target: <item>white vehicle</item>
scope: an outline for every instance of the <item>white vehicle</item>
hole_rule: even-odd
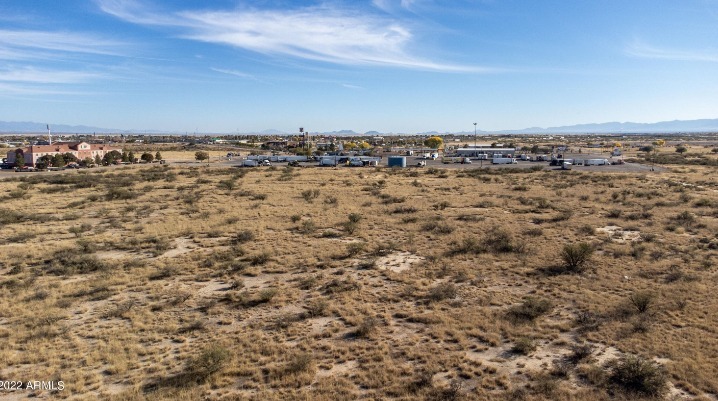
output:
[[[586,167],[587,166],[594,165],[606,165],[610,164],[608,160],[606,159],[587,159],[585,162]]]
[[[470,159],[471,158],[465,157],[461,159],[461,163],[464,164],[470,164],[472,163]]]
[[[353,167],[360,167],[364,166],[364,164],[362,160],[358,159],[351,159],[348,164],[348,166]]]
[[[563,161],[561,168],[564,170],[571,170],[573,165],[571,162],[569,162],[565,161],[564,163]]]
[[[531,159],[531,157],[530,156],[525,154],[521,154],[520,156],[520,160],[525,161],[530,161]]]
[[[495,157],[493,158],[492,159],[492,164],[517,164],[517,160],[515,158],[507,157]]]
[[[426,162],[422,160],[423,161],[419,161],[417,164],[417,167],[424,167],[426,166]]]
[[[254,160],[248,159],[250,160],[245,160],[242,162],[242,166],[245,167],[256,167],[258,166],[258,162],[255,160]]]
[[[439,157],[438,153],[435,152],[430,154],[430,158],[431,160],[435,160]]]
[[[327,157],[322,157],[319,161],[319,166],[336,166],[337,164],[337,160],[335,156],[325,156]]]
[[[271,166],[271,162],[270,161],[265,159],[261,162],[261,166]]]

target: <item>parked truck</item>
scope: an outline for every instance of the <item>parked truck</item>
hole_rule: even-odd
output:
[[[492,159],[492,164],[517,164],[517,160],[515,158],[509,157],[495,157],[493,158]]]
[[[586,167],[587,166],[598,165],[608,165],[610,164],[608,160],[606,159],[587,159],[585,162]]]

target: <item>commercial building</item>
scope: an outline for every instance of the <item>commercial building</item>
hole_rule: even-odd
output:
[[[47,155],[52,156],[59,154],[72,153],[77,159],[82,160],[89,157],[93,159],[98,155],[101,159],[106,154],[114,150],[122,153],[122,148],[112,146],[105,144],[91,144],[84,142],[61,142],[50,145],[32,145],[28,147],[12,149],[7,152],[7,163],[16,164],[16,155],[20,150],[24,158],[24,165],[34,166],[40,158]]]

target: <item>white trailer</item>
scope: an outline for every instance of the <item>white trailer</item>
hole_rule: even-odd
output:
[[[319,159],[319,166],[337,166],[338,162],[338,156],[321,156]]]
[[[242,165],[244,167],[257,167],[258,165],[258,161],[253,159],[246,159],[248,160],[243,160]]]
[[[610,164],[608,160],[606,159],[589,159],[585,160],[585,166],[598,165],[606,165]]]
[[[492,164],[517,164],[517,160],[515,158],[507,157],[495,157],[493,158],[492,159]]]

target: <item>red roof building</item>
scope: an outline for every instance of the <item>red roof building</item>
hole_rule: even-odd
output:
[[[24,148],[13,149],[7,153],[7,162],[14,164],[17,151],[21,150],[24,156],[25,165],[35,166],[39,158],[46,155],[52,156],[59,154],[72,153],[79,161],[89,157],[93,159],[98,155],[101,159],[106,154],[114,150],[122,153],[122,148],[110,146],[105,144],[89,144],[85,142],[61,142],[50,145],[34,145]]]

